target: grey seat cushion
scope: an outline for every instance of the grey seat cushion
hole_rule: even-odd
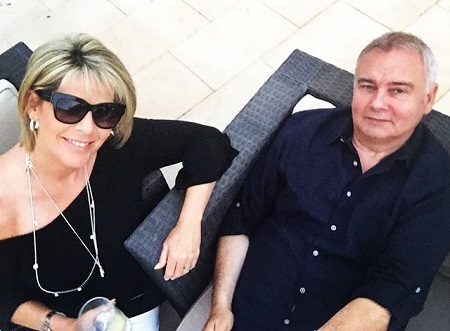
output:
[[[208,318],[210,310],[212,298],[212,285],[210,284],[200,296],[190,309],[185,316],[181,321],[176,331],[197,331],[202,329]]]
[[[445,276],[449,279],[450,279],[450,253],[446,258],[440,269],[440,273]],[[449,300],[450,302],[450,298],[449,296]],[[450,331],[450,328],[449,329]]]
[[[8,81],[2,78],[0,81],[0,150],[0,154],[2,154],[7,150],[13,146],[18,140],[19,134],[19,123],[17,113],[17,97],[18,93],[15,87]]]
[[[3,153],[17,142],[19,134],[18,126],[17,107],[17,91],[24,76],[28,60],[32,53],[32,52],[23,42],[19,42],[1,54],[0,55],[0,83],[0,154]]]
[[[423,310],[419,315],[411,319],[405,331],[450,331],[450,279],[439,273],[434,279]]]

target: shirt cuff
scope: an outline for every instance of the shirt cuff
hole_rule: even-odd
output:
[[[361,297],[367,298],[372,300],[388,310],[391,314],[391,321],[389,330],[394,330],[399,329],[407,323],[410,318],[418,314],[422,309],[429,286],[425,288],[418,286],[413,286],[407,288],[399,283],[385,279],[372,279],[361,288],[354,293],[354,298]],[[398,325],[398,327],[393,327],[394,325]]]

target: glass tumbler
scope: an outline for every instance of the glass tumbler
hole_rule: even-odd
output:
[[[82,307],[79,312],[78,321],[77,321],[80,331],[131,331],[132,329],[130,321],[121,310],[116,307],[112,301],[104,297],[96,297],[87,301]]]

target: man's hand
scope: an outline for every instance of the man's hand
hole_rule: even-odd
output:
[[[211,308],[209,318],[203,330],[206,331],[230,331],[234,323],[234,316],[231,310],[232,300],[237,281],[248,249],[249,241],[247,236],[243,235],[231,235],[219,238],[217,253],[215,273],[215,278],[213,288]]]
[[[372,300],[365,298],[358,298],[352,301],[339,311],[326,323],[317,331],[362,331],[360,330],[369,331],[386,331],[389,325],[390,315],[389,311]]]
[[[233,325],[234,321],[234,317],[232,312],[229,308],[223,307],[225,308],[212,308],[210,313],[209,318],[204,327],[203,331],[230,331]]]

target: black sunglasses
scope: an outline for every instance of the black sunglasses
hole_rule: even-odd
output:
[[[86,115],[88,111],[92,111],[92,115],[94,122],[99,128],[108,129],[115,127],[125,112],[126,105],[119,103],[103,103],[92,105],[82,99],[75,96],[58,92],[53,92],[46,90],[35,90],[36,93],[42,100],[50,102],[53,106],[55,118],[59,121],[66,124],[74,124],[80,122]]]

